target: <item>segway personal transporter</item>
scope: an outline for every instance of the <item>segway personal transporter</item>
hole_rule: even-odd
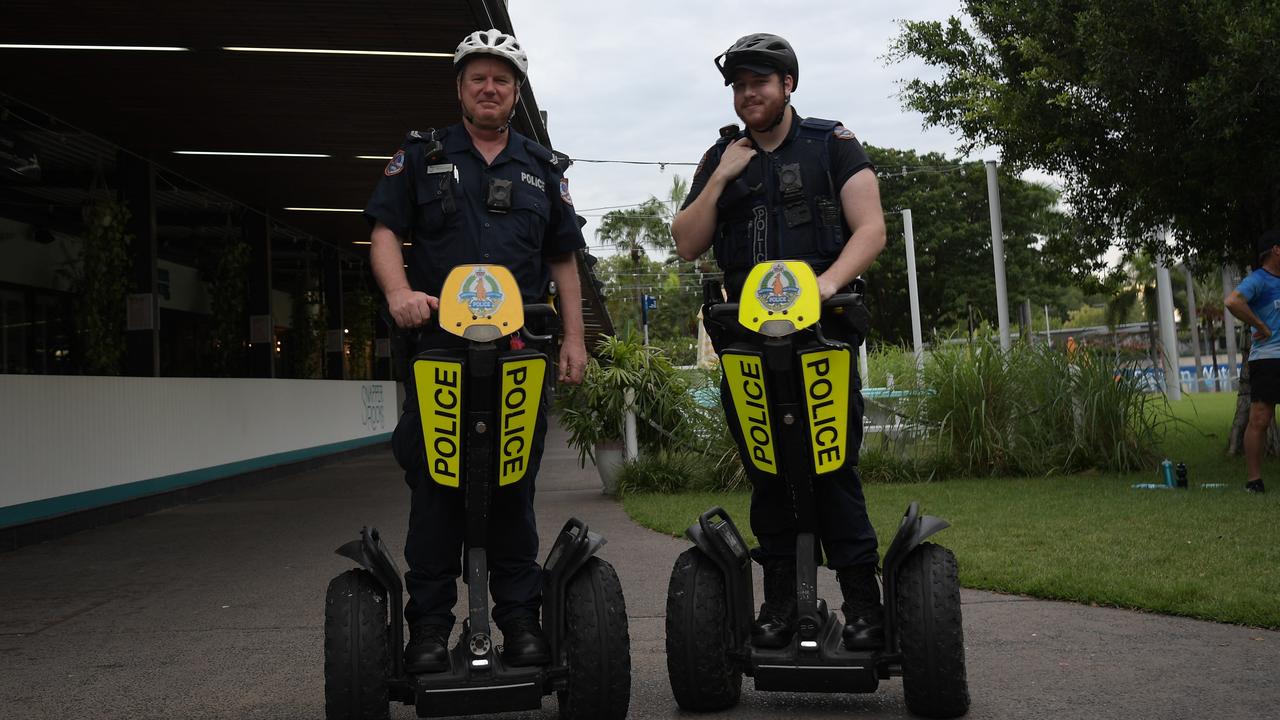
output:
[[[505,266],[469,265],[456,267],[443,284],[437,316],[439,328],[470,341],[465,349],[419,352],[412,363],[423,426],[428,481],[458,488],[464,494],[466,511],[465,569],[469,605],[460,640],[449,653],[449,670],[412,675],[404,667],[403,587],[399,570],[375,528],[336,550],[362,567],[342,573],[330,583],[326,597],[325,638],[326,717],[330,720],[388,718],[390,700],[415,705],[418,716],[429,717],[540,709],[544,694],[558,693],[560,717],[568,719],[625,718],[629,702],[630,682],[629,635],[624,601],[617,575],[608,562],[594,555],[606,540],[575,518],[564,524],[544,563],[543,623],[550,650],[551,664],[541,667],[507,667],[490,633],[487,557],[491,492],[494,486],[524,481],[549,358],[534,347],[502,351],[495,341],[519,331],[529,345],[546,344],[552,335],[533,335],[525,327],[525,314],[553,319],[550,305],[523,305],[517,283]]]
[[[850,430],[847,402],[851,347],[825,337],[818,322],[821,315],[851,312],[862,301],[858,293],[843,293],[821,303],[815,275],[807,263],[775,260],[757,265],[747,277],[740,302],[711,304],[707,317],[733,329],[720,361],[742,428],[748,459],[756,470],[790,486],[797,519],[796,565],[797,627],[789,645],[776,649],[755,647],[749,642],[754,608],[751,561],[747,546],[728,513],[718,507],[706,511],[686,533],[694,545],[677,558],[670,581],[666,617],[666,642],[669,678],[677,704],[690,711],[722,710],[738,703],[743,674],[753,677],[756,690],[775,691],[867,693],[876,691],[880,680],[901,675],[908,710],[927,717],[956,717],[968,711],[968,699],[957,567],[951,551],[923,540],[949,526],[943,519],[920,515],[917,504],[911,502],[883,561],[885,646],[877,650],[848,650],[842,643],[842,622],[817,595],[816,512],[812,485],[845,465],[844,449]]]

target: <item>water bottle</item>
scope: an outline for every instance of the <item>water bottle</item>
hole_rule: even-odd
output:
[[[1184,463],[1178,463],[1175,469],[1177,488],[1182,489],[1188,489],[1188,481],[1187,468]]]
[[[1175,482],[1172,462],[1167,458],[1161,462],[1161,475],[1165,485],[1171,488],[1176,486]]]

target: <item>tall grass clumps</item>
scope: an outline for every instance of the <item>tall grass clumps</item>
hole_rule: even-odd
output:
[[[1005,353],[993,342],[983,341],[968,345],[945,345],[934,351],[921,376],[924,390],[912,396],[907,411],[918,425],[928,430],[940,453],[949,457],[956,470],[966,475],[1043,475],[1087,470],[1127,471],[1150,467],[1171,416],[1163,398],[1146,394],[1129,365],[1109,356],[1082,351],[1069,355],[1038,345],[1017,344]]]
[[[623,496],[639,493],[675,493],[719,490],[718,475],[716,465],[716,458],[702,453],[684,450],[663,448],[643,455],[633,461],[624,463],[618,474],[618,495]]]

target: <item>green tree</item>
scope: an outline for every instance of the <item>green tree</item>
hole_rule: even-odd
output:
[[[126,204],[112,196],[101,197],[83,210],[85,232],[83,255],[70,271],[77,296],[77,319],[83,342],[84,359],[81,364],[83,373],[97,375],[117,375],[126,350],[125,317],[129,278],[129,247],[134,237],[124,231],[131,213]]]
[[[594,270],[604,284],[607,304],[620,336],[639,331],[641,318],[640,304],[644,295],[655,296],[658,308],[649,312],[650,341],[697,336],[697,312],[701,302],[699,264],[681,261],[674,253],[674,243],[670,233],[670,224],[687,195],[688,185],[682,177],[675,176],[663,200],[653,196],[638,206],[611,211],[605,215],[596,233],[596,238],[617,248],[619,254],[603,259]],[[650,249],[665,253],[663,260],[654,260],[649,253]]]
[[[897,344],[911,342],[911,326],[902,209],[912,210],[918,285],[925,331],[953,332],[967,327],[972,306],[975,321],[997,318],[985,169],[979,161],[966,163],[935,153],[919,156],[913,151],[866,146],[868,155],[882,174],[879,185],[887,222],[887,246],[866,274],[872,315],[872,339]],[[1034,307],[1050,306],[1060,321],[1083,302],[1082,286],[1086,286],[1100,254],[1098,247],[1077,241],[1074,220],[1058,208],[1058,194],[1051,188],[1019,179],[1000,169],[1006,273],[1011,306],[1029,297]]]
[[[912,79],[904,85],[905,106],[923,113],[926,123],[959,132],[965,154],[979,146],[1000,146],[1004,161],[1014,168],[1036,167],[1065,177],[1064,198],[1086,222],[1087,236],[1099,244],[1119,235],[1129,246],[1142,245],[1151,229],[1172,226],[1180,255],[1193,250],[1207,259],[1249,259],[1253,239],[1280,220],[1280,52],[1280,4],[1272,0],[1169,0],[964,0],[964,16],[940,21],[906,21],[889,54],[890,60],[920,59],[941,73],[939,80]]]
[[[247,343],[248,313],[248,290],[247,273],[251,257],[251,248],[229,224],[221,253],[218,257],[213,280],[210,287],[213,328],[213,345],[214,375],[220,377],[237,377],[243,374]]]

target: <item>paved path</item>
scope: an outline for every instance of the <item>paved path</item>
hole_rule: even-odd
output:
[[[323,717],[322,659],[323,592],[329,579],[350,565],[331,551],[366,524],[379,525],[398,557],[404,532],[408,493],[388,452],[369,452],[247,490],[0,554],[0,719],[259,718],[265,720],[313,719]],[[973,703],[969,718],[1260,718],[1280,716],[1280,633],[1138,613],[967,591],[963,595],[969,679]],[[594,469],[580,470],[561,433],[553,430],[536,500],[544,546],[569,515],[576,515],[610,539],[601,554],[618,568],[628,605],[634,667],[631,718],[680,718],[667,683],[663,650],[665,590],[672,562],[688,543],[635,527],[615,501],[601,495]],[[907,718],[899,680],[885,681],[876,695],[799,695],[755,692],[747,678],[739,707],[704,717]],[[555,698],[547,698],[542,711],[503,718],[556,718]],[[822,572],[822,596],[839,597],[832,577]],[[392,718],[413,718],[412,708],[394,706]]]

